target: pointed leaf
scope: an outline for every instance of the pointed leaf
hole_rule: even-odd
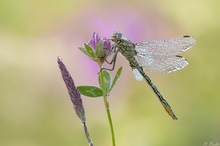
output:
[[[106,93],[109,93],[110,84],[111,80],[111,77],[108,71],[104,70],[102,70],[103,77],[104,79],[105,89]],[[100,87],[102,88],[101,75],[101,73],[99,73],[99,77],[98,78]]]
[[[120,76],[122,71],[122,67],[120,67],[116,73],[110,88],[109,91],[110,92],[116,83]]]
[[[78,48],[87,55],[85,48],[81,47]]]
[[[99,43],[97,45],[95,52],[96,56],[99,57],[101,56],[101,54],[103,47],[103,41],[99,41]]]
[[[99,88],[94,86],[78,86],[77,88],[82,95],[90,97],[101,97],[103,95],[102,91],[103,90]]]
[[[88,44],[84,43],[85,50],[87,55],[93,59],[96,57],[94,51],[93,50]]]
[[[85,48],[83,47],[79,47],[80,50],[86,55],[90,57],[91,57],[87,52]]]

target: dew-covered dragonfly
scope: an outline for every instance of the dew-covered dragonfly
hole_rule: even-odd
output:
[[[171,106],[168,103],[163,97],[163,96],[157,88],[152,82],[150,78],[144,71],[144,69],[154,72],[167,73],[175,71],[180,70],[187,66],[188,64],[187,60],[183,57],[178,55],[182,52],[192,47],[196,42],[194,38],[190,36],[181,36],[174,38],[166,40],[158,40],[140,43],[135,44],[126,38],[122,37],[122,33],[118,32],[114,32],[111,40],[115,43],[112,46],[114,54],[112,61],[107,63],[113,64],[113,68],[109,70],[113,70],[115,66],[116,58],[119,51],[128,61],[133,71],[134,76],[137,80],[141,80],[144,78],[156,95],[168,114],[173,118],[171,119],[177,120],[177,118],[172,110]]]

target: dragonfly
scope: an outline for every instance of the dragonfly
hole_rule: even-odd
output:
[[[150,78],[145,72],[145,69],[152,72],[167,73],[177,71],[182,69],[188,65],[188,61],[183,57],[178,54],[187,50],[192,47],[196,43],[195,39],[191,36],[181,36],[174,38],[166,40],[156,40],[145,42],[135,44],[127,38],[122,37],[122,33],[118,32],[114,32],[110,40],[114,43],[112,46],[112,50],[114,53],[113,59],[109,62],[106,60],[108,63],[113,65],[112,69],[107,70],[114,70],[115,65],[118,52],[119,52],[127,59],[135,77],[137,80],[141,80],[144,78],[158,98],[160,102],[166,111],[172,118],[173,120],[177,120],[177,118],[173,111],[171,107],[157,88],[153,83]]]

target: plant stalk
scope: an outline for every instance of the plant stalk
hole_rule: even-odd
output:
[[[110,111],[109,104],[107,97],[106,92],[104,81],[104,79],[102,71],[100,73],[100,77],[102,85],[103,97],[106,110],[107,114],[110,127],[112,139],[112,145],[115,146],[116,146],[115,142],[115,138],[113,124]],[[102,65],[99,65],[101,71],[102,68]]]

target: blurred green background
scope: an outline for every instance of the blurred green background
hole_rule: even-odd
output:
[[[219,58],[220,21],[219,17],[220,11],[220,0],[194,0],[176,1],[172,0],[164,1],[157,0],[153,1],[147,0],[100,1],[96,0],[90,1],[62,0],[0,0],[0,146],[50,146],[59,145],[84,146],[88,145],[80,121],[75,114],[56,62],[57,56],[61,57],[68,68],[77,85],[97,85],[98,66],[90,60],[77,48],[90,39],[94,31],[99,33],[104,37],[110,37],[113,31],[120,31],[128,38],[135,42],[159,39],[166,39],[182,35],[193,35],[196,39],[197,43],[193,48],[181,54],[187,58],[190,64],[186,69],[170,74],[147,73],[171,105],[179,120],[173,121],[165,112],[158,100],[145,81],[136,81],[126,60],[119,55],[116,68],[123,66],[122,76],[109,97],[110,104],[115,130],[117,146],[156,146],[160,145],[167,146],[173,145],[177,146],[200,146],[220,143],[220,108],[219,85],[220,77]],[[102,98],[92,99],[83,96],[89,130],[95,146],[111,146],[111,140],[109,126]]]

